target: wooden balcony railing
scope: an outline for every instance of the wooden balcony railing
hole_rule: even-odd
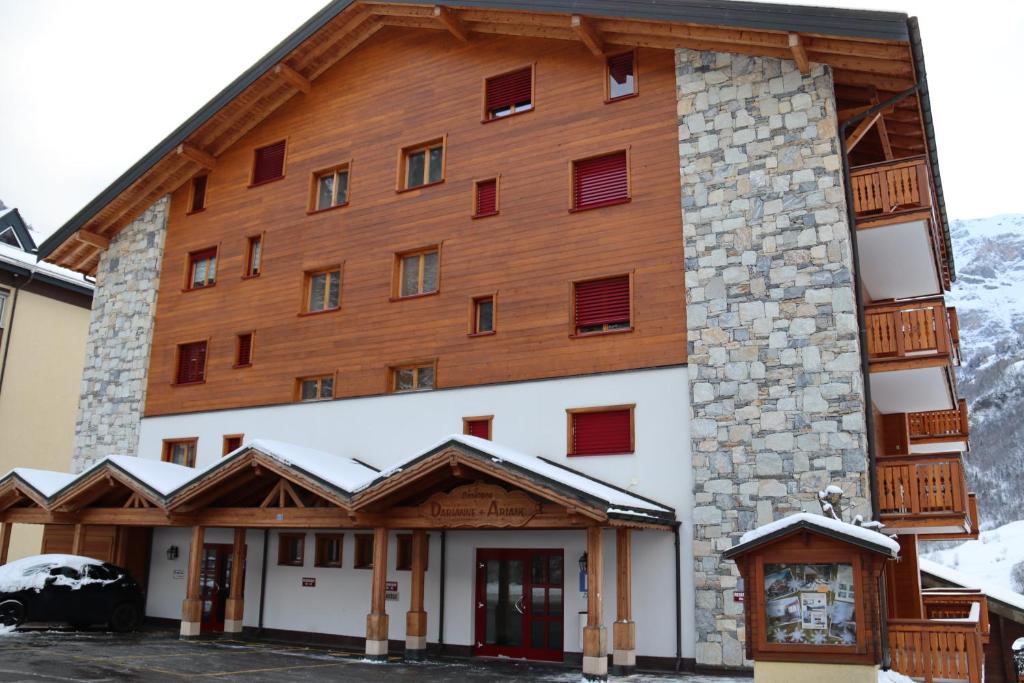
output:
[[[932,206],[931,183],[925,156],[921,156],[892,162],[887,162],[851,169],[851,182],[853,189],[854,207],[858,217],[892,213],[909,210],[930,210]]]
[[[910,523],[901,526],[927,526],[929,517],[964,519],[969,512],[968,492],[960,454],[919,454],[902,457],[889,457],[879,460],[877,465],[878,497],[883,521],[892,522],[894,517],[906,517]]]
[[[894,305],[869,306],[865,311],[868,350],[870,361],[881,361],[906,358],[949,355],[954,362],[959,363],[959,333],[954,309],[945,307],[943,299],[932,299],[924,301]]]
[[[980,536],[980,519],[977,501],[976,494],[972,493],[968,493],[968,515],[970,522],[970,532],[927,534],[920,534],[918,539],[933,541],[941,540],[946,541],[957,541],[962,542],[968,540],[977,540]]]
[[[930,442],[965,440],[969,437],[968,415],[966,401],[961,398],[956,409],[948,410],[912,413],[908,414],[909,436],[911,441]]]
[[[926,619],[970,619],[973,604],[979,604],[979,626],[983,643],[989,643],[991,629],[987,596],[978,589],[960,588],[934,588],[922,590],[922,596]]]
[[[910,677],[930,683],[936,680],[958,680],[970,683],[981,683],[983,679],[984,654],[980,624],[980,606],[975,601],[967,618],[952,620],[924,620],[890,619],[888,623],[891,663],[893,669]]]

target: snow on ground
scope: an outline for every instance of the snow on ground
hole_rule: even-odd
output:
[[[0,625],[0,636],[5,636],[3,635],[11,634],[15,632],[15,626],[8,626]]]
[[[926,559],[954,570],[974,582],[974,586],[986,591],[990,588],[1016,593],[1010,577],[1013,566],[1018,563],[1024,561],[1024,520],[1020,520],[989,531],[981,531],[979,540],[971,540],[951,549],[932,552],[922,555]]]
[[[878,675],[878,683],[915,683],[912,679],[903,674],[892,670],[886,671],[879,670]]]

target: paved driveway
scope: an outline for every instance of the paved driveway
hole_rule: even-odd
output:
[[[126,635],[91,632],[30,631],[0,634],[0,682],[72,681],[90,683],[113,681],[231,681],[292,682],[329,680],[367,682],[425,680],[458,683],[473,683],[477,681],[539,681],[553,683],[576,683],[581,677],[577,670],[510,663],[487,664],[438,662],[373,664],[362,661],[359,655],[330,649],[271,643],[222,640],[181,641],[170,632],[148,632]],[[737,679],[693,676],[637,675],[620,680],[632,683],[667,683],[672,680],[687,683],[750,683],[750,679]]]

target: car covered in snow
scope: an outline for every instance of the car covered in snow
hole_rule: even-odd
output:
[[[77,627],[84,627],[103,623],[116,632],[133,631],[141,622],[144,606],[144,596],[139,585],[125,569],[91,558],[72,555],[47,554],[28,557],[0,566],[0,625],[12,627],[27,623],[67,623]]]

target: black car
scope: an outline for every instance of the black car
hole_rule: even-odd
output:
[[[125,569],[90,558],[67,555],[39,555],[21,559],[0,567],[0,625],[17,626],[26,623],[52,622],[69,623],[79,628],[102,623],[115,631],[124,632],[136,629],[141,622],[144,606],[144,596],[139,585]]]

